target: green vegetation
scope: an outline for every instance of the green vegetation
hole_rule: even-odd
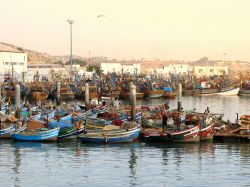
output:
[[[17,51],[18,50],[23,52],[23,48],[19,47],[17,47]]]
[[[103,70],[102,71],[100,65],[91,65],[91,64],[87,66],[86,69],[89,73],[90,72],[95,71],[97,75],[101,75]]]
[[[57,61],[53,64],[58,64],[63,65],[64,63],[63,62],[59,60],[60,61]]]

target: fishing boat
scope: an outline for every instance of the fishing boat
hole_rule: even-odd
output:
[[[217,83],[212,81],[201,81],[200,83],[196,85],[195,95],[209,96],[216,95],[225,96],[229,96],[238,95],[240,88],[237,86],[232,85],[234,84],[229,84],[222,86],[222,83],[218,82]]]
[[[27,125],[25,122],[20,122],[21,121],[17,122],[12,122],[8,124],[7,122],[7,124],[3,124],[3,122],[1,122],[0,129],[0,139],[8,139],[12,137],[10,136],[14,133],[18,133],[24,131],[26,129]]]
[[[41,129],[32,130],[28,130],[21,132],[12,134],[11,137],[16,140],[21,141],[55,141],[58,139],[58,136],[60,128],[49,129],[45,128],[39,128]]]
[[[176,97],[177,93],[173,92],[166,92],[166,90],[163,94],[163,98],[166,99],[174,99]]]
[[[113,98],[119,98],[120,94],[120,92],[118,91],[110,91],[112,92],[108,92],[101,95],[102,100],[103,99],[108,98],[112,99]]]
[[[196,115],[188,113],[183,112],[181,113],[174,111],[172,112],[168,112],[169,122],[170,122],[166,129],[164,130],[158,126],[159,127],[149,128],[144,128],[142,132],[143,136],[142,136],[145,141],[154,142],[199,142],[200,140],[200,125],[198,119],[200,119]],[[179,122],[174,122],[177,118]]]
[[[10,138],[12,134],[16,132],[20,132],[26,129],[27,125],[27,118],[23,118],[22,121],[17,119],[17,118],[12,115],[6,115],[1,112],[0,117],[0,139]]]
[[[164,90],[145,90],[144,93],[144,98],[150,99],[154,99],[163,97]]]
[[[246,97],[250,96],[250,89],[247,89],[241,88],[239,92],[239,95],[242,96],[248,96]]]
[[[140,125],[136,123],[128,122],[121,127],[113,125],[108,125],[103,128],[104,129],[98,130],[90,130],[86,129],[86,132],[80,135],[79,136],[79,140],[80,138],[81,142],[88,143],[127,143],[134,141],[138,138],[140,130]]]
[[[214,133],[214,123],[211,124],[205,127],[201,128],[200,133],[200,141],[213,141]]]
[[[174,92],[172,87],[164,87],[164,91],[163,96],[164,99],[174,99],[176,97],[177,93]]]
[[[120,98],[123,99],[129,99],[130,97],[130,93],[128,92],[121,92],[120,94]],[[143,99],[144,95],[144,93],[142,92],[136,92],[136,99]]]
[[[68,85],[64,85],[60,90],[60,98],[63,100],[73,100],[74,98],[74,91],[73,93],[71,89]]]
[[[61,128],[60,129],[58,137],[58,139],[73,138],[77,138],[77,136],[85,131],[85,126],[81,125],[82,126],[78,125],[72,125],[71,127]]]
[[[89,88],[89,98],[90,100],[94,99],[98,99],[100,97],[100,93],[99,95],[97,87],[96,85],[90,85]],[[80,97],[84,99],[85,97],[85,86],[84,86],[80,89],[82,90],[81,93],[82,97]]]
[[[200,140],[200,126],[198,124],[193,127],[186,130],[174,131],[169,131],[166,135],[167,139],[172,142],[182,142],[180,143],[189,142],[199,142]]]
[[[49,94],[48,91],[47,91],[41,86],[34,86],[36,87],[32,87],[30,91],[30,99],[34,101],[43,101],[47,99]]]
[[[67,119],[58,121],[52,121],[48,123],[48,127],[51,128],[60,128],[59,134],[58,137],[59,139],[68,138],[76,138],[77,136],[85,131],[85,126],[83,120],[78,119],[78,116],[77,118],[73,117],[76,115],[72,115],[70,119],[67,115]]]

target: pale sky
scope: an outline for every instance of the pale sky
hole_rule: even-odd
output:
[[[0,41],[18,45],[26,48],[48,53],[52,55],[69,55],[69,25],[66,20],[70,18],[75,20],[73,27],[73,55],[89,56],[90,51],[92,56],[106,56],[110,58],[127,59],[139,58],[152,59],[158,58],[164,60],[196,60],[202,57],[206,56],[210,59],[223,59],[223,53],[226,53],[226,60],[250,60],[250,0],[0,0]],[[101,14],[105,14],[107,16],[98,19],[96,17]]]

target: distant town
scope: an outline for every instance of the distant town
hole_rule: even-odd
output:
[[[79,75],[92,76],[93,73],[102,73],[106,74],[114,72],[120,74],[122,73],[134,75],[145,74],[155,74],[159,76],[166,76],[171,74],[178,75],[192,74],[198,77],[206,76],[206,77],[218,75],[227,75],[225,74],[237,75],[239,72],[243,74],[248,72],[250,69],[250,62],[219,60],[211,60],[205,57],[193,62],[173,60],[171,61],[166,61],[158,59],[152,60],[141,59],[131,60],[122,60],[110,59],[106,57],[87,57],[73,56],[72,70]],[[37,70],[41,76],[49,77],[51,71],[58,72],[69,73],[70,69],[69,56],[51,56],[45,53],[41,53],[4,43],[0,43],[0,75],[3,75],[12,71],[14,71],[14,75],[21,78],[25,73],[25,79],[31,82]]]

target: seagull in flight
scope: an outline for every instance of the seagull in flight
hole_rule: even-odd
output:
[[[98,15],[97,18],[106,17],[106,15]]]

